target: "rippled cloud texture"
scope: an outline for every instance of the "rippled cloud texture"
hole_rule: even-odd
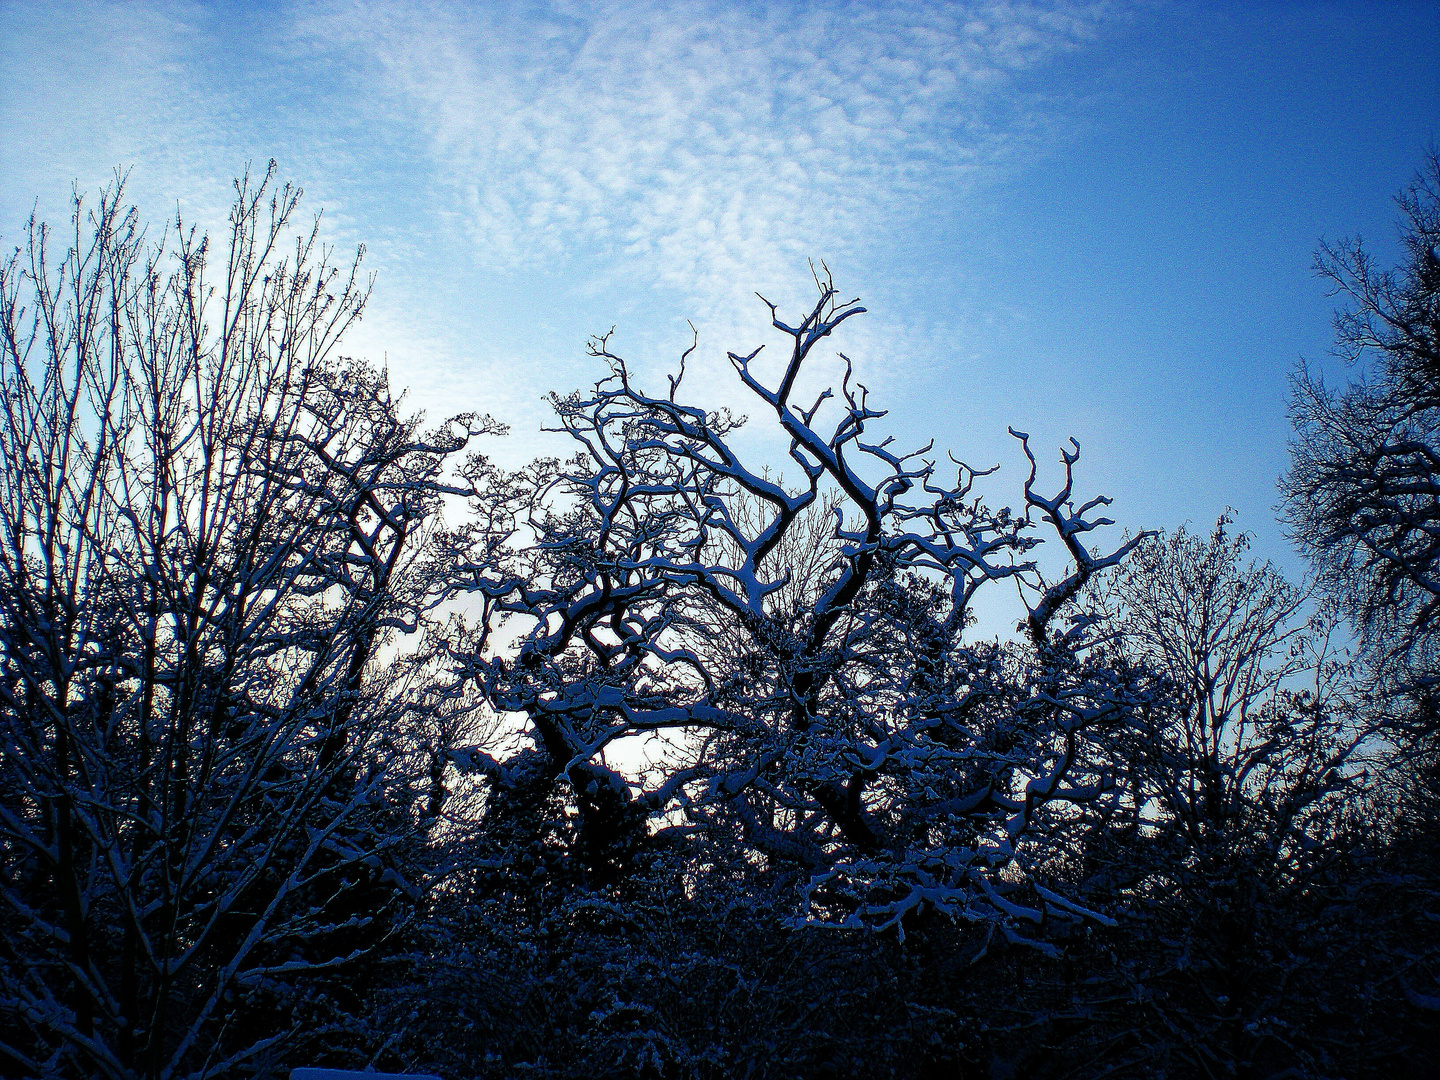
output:
[[[694,399],[753,413],[724,357],[772,338],[753,289],[792,313],[812,299],[808,262],[826,259],[842,289],[871,308],[840,340],[905,446],[935,442],[982,466],[1000,462],[1010,498],[1019,462],[1006,425],[1032,430],[1038,448],[1077,436],[1086,447],[1085,483],[1118,496],[1117,519],[1134,527],[1208,521],[1229,503],[1279,557],[1286,547],[1273,518],[1274,478],[1286,467],[1286,378],[1298,356],[1322,360],[1330,342],[1330,301],[1308,271],[1317,240],[1362,232],[1386,260],[1394,194],[1409,178],[1440,113],[1440,36],[1440,7],[1410,0],[1045,2],[489,3],[0,0],[0,242],[14,244],[27,214],[61,217],[70,180],[90,192],[127,166],[130,194],[155,226],[177,208],[206,227],[222,226],[231,176],[274,158],[326,217],[324,233],[341,254],[364,242],[378,289],[348,349],[387,366],[430,416],[477,408],[509,420],[515,433],[498,452],[511,460],[560,449],[541,435],[545,392],[586,386],[598,375],[583,343],[611,326],[646,386],[657,388],[696,327],[701,342],[686,379]]]
[[[341,49],[381,69],[390,107],[427,138],[438,204],[454,208],[487,261],[502,265],[538,265],[585,246],[613,275],[665,284],[711,304],[729,302],[745,280],[777,278],[820,250],[840,259],[864,258],[883,241],[885,230],[1004,158],[1044,120],[1007,95],[1009,76],[1092,39],[1106,14],[1100,5],[819,5],[785,9],[723,4],[628,4],[598,8],[557,4],[508,13],[382,6],[321,10],[299,21],[297,32],[317,50]]]
[[[154,213],[181,204],[190,218],[215,222],[226,204],[228,179],[247,160],[275,158],[330,215],[329,235],[342,244],[367,242],[381,288],[357,343],[365,352],[393,354],[392,365],[433,406],[463,377],[471,394],[528,429],[539,422],[538,392],[587,380],[546,371],[558,351],[577,361],[584,337],[617,321],[640,351],[673,360],[685,318],[697,323],[712,360],[694,376],[701,392],[733,394],[720,359],[724,347],[754,347],[758,289],[787,307],[808,302],[808,260],[829,259],[841,285],[875,299],[877,282],[899,292],[915,270],[892,257],[896,237],[923,233],[927,215],[954,202],[1064,127],[1073,108],[1065,96],[1019,91],[1015,78],[1093,43],[1120,15],[1099,3],[553,4],[407,4],[403,3],[10,5],[2,9],[10,32],[3,56],[6,95],[5,234],[36,194],[56,208],[66,177],[96,186],[116,164],[133,165],[131,192]],[[869,375],[878,384],[943,356],[953,325],[882,303],[884,311],[851,334],[854,348],[886,344],[886,364]]]

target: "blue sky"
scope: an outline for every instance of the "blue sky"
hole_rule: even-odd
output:
[[[1361,233],[1384,261],[1395,258],[1393,194],[1409,180],[1440,125],[1440,3],[645,3],[91,3],[0,3],[0,242],[12,247],[32,206],[57,219],[72,180],[93,189],[119,165],[131,168],[131,196],[155,219],[179,206],[201,223],[219,219],[233,173],[273,156],[326,215],[328,236],[342,247],[364,242],[379,278],[374,302],[348,351],[382,361],[430,415],[477,408],[513,425],[502,456],[515,460],[556,447],[540,434],[543,392],[581,387],[597,373],[582,349],[587,335],[616,326],[615,343],[656,387],[697,324],[701,347],[690,382],[697,397],[749,411],[723,358],[767,340],[757,290],[794,310],[809,298],[807,259],[826,259],[841,287],[871,309],[840,342],[906,442],[936,441],[975,464],[1004,464],[996,501],[1012,498],[1023,474],[1006,425],[1031,430],[1047,458],[1072,433],[1086,448],[1082,485],[1114,495],[1116,519],[1133,528],[1208,523],[1230,503],[1264,555],[1300,571],[1273,519],[1276,477],[1286,467],[1286,380],[1298,358],[1326,359],[1333,302],[1309,269],[1317,240]],[[758,429],[747,437],[758,454],[777,451]]]

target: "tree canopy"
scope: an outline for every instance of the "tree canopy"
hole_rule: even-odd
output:
[[[826,388],[819,358],[866,309],[816,272],[814,304],[796,315],[762,309],[780,354],[727,354],[756,421],[690,397],[684,352],[661,394],[643,389],[608,335],[592,339],[593,385],[548,399],[573,455],[504,469],[478,443],[504,426],[473,412],[425,428],[378,370],[339,351],[371,292],[360,257],[337,262],[274,169],[238,180],[227,235],[214,245],[182,219],[150,236],[117,183],[91,205],[78,193],[64,241],[38,221],[0,269],[0,1047],[6,1074],[51,1078],[273,1077],[304,1063],[476,1076],[1373,1077],[1426,1067],[1440,1007],[1436,801],[1421,798],[1434,728],[1433,485],[1440,168],[1435,157],[1403,197],[1407,265],[1378,271],[1357,241],[1322,250],[1319,268],[1355,304],[1336,323],[1340,350],[1377,360],[1369,377],[1337,393],[1301,370],[1285,513],[1318,573],[1301,586],[1259,561],[1228,511],[1207,534],[1119,529],[1084,483],[1075,439],[1048,465],[1017,429],[1011,505],[993,505],[1006,475],[932,448],[900,449],[848,356]],[[972,618],[977,595],[1016,596],[1014,633],[983,637]],[[735,433],[746,422],[768,425],[784,452],[772,461]]]

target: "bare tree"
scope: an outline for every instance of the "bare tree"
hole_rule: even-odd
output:
[[[1286,518],[1301,549],[1313,560],[1324,588],[1341,601],[1396,690],[1426,694],[1440,675],[1440,438],[1440,159],[1432,148],[1420,176],[1398,197],[1405,262],[1395,270],[1378,269],[1358,238],[1320,249],[1315,267],[1351,305],[1336,315],[1336,352],[1350,362],[1374,361],[1368,376],[1337,392],[1302,367],[1294,380],[1292,468],[1282,482]]]
[[[1183,529],[1144,542],[1097,596],[1097,614],[1114,635],[1112,647],[1140,679],[1154,679],[1146,707],[1132,714],[1128,735],[1114,744],[1126,794],[1123,809],[1097,825],[1088,852],[1092,888],[1115,891],[1129,911],[1128,963],[1119,970],[1133,982],[1119,1027],[1148,1033],[1126,1053],[1190,1074],[1271,1073],[1287,1065],[1320,1064],[1308,1056],[1321,1034],[1300,1016],[1328,991],[1329,965],[1345,948],[1333,935],[1329,874],[1343,862],[1364,772],[1355,758],[1367,735],[1349,660],[1330,645],[1337,617],[1322,611],[1306,619],[1307,592],[1291,584],[1269,563],[1245,563],[1249,540],[1226,514],[1206,538]]]
[[[1254,784],[1286,778],[1271,775],[1276,750],[1290,733],[1286,724],[1277,729],[1272,709],[1286,687],[1305,672],[1318,677],[1311,654],[1311,635],[1300,611],[1308,597],[1268,564],[1241,566],[1250,538],[1230,530],[1234,518],[1222,515],[1207,541],[1183,529],[1141,545],[1124,571],[1117,574],[1106,599],[1113,607],[1107,613],[1129,661],[1163,678],[1177,710],[1173,721],[1147,729],[1147,737],[1164,743],[1153,748],[1153,768],[1164,772],[1148,779],[1159,786],[1136,792],[1136,799],[1159,798],[1167,815],[1199,845],[1210,829],[1241,818],[1255,794]],[[1307,767],[1305,775],[1325,771],[1334,764],[1328,756]]]
[[[370,291],[355,260],[336,265],[313,227],[294,229],[300,190],[273,182],[274,162],[261,180],[239,179],[218,275],[211,277],[211,241],[181,222],[149,244],[118,180],[90,210],[76,194],[68,249],[57,253],[53,232],[31,219],[27,246],[0,265],[0,893],[4,931],[0,959],[0,1047],[11,1071],[40,1076],[160,1077],[221,1074],[294,1035],[295,1016],[272,1009],[258,1031],[228,1021],[282,995],[293,978],[338,965],[375,942],[412,888],[397,873],[394,850],[414,828],[401,710],[372,684],[376,653],[387,640],[414,630],[425,593],[415,562],[446,490],[441,469],[488,422],[464,416],[425,436],[401,413],[383,374],[335,355],[342,333],[359,318]]]
[[[573,461],[543,463],[524,477],[491,480],[486,527],[453,535],[447,560],[459,568],[445,593],[483,597],[487,625],[507,621],[519,638],[514,653],[471,649],[455,657],[461,677],[481,686],[497,709],[522,715],[578,814],[577,859],[596,888],[615,882],[654,829],[734,834],[757,857],[794,867],[810,879],[811,916],[848,925],[893,926],[924,908],[1005,928],[1081,911],[1057,894],[1030,890],[1031,903],[1014,900],[1027,830],[1046,804],[1094,801],[1111,790],[1107,777],[1085,773],[1081,746],[1096,727],[1121,719],[1131,704],[1125,687],[1086,663],[1087,641],[1063,616],[1091,575],[1122,560],[1138,539],[1100,556],[1085,546],[1087,534],[1110,521],[1092,516],[1108,499],[1072,502],[1078,444],[1063,453],[1065,480],[1053,498],[1040,493],[1033,454],[1022,514],[987,509],[973,490],[980,473],[957,461],[946,479],[927,450],[903,454],[868,431],[882,415],[847,365],[842,385],[806,405],[795,402],[796,384],[815,347],[864,310],[821,278],[817,303],[793,326],[770,314],[789,354],[773,386],[756,374],[757,351],[729,357],[738,376],[788,441],[795,488],[742,459],[731,438],[742,420],[683,402],[684,357],[665,397],[643,393],[606,336],[590,346],[609,371],[592,391],[553,398],[561,429],[580,445]],[[971,646],[962,641],[974,593],[999,581],[1018,587],[1030,606],[1024,643]],[[638,782],[606,763],[616,744],[661,736],[681,749]],[[1053,531],[1069,564],[1059,580],[1046,581],[1031,554],[1041,526]],[[503,792],[510,780],[502,763],[469,754]]]

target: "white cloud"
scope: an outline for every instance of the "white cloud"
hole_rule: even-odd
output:
[[[1086,41],[1110,15],[1107,6],[1004,3],[775,5],[630,3],[593,6],[559,3],[523,7],[348,3],[312,8],[297,22],[298,46],[354,58],[357,92],[385,97],[385,110],[423,133],[434,204],[457,211],[482,260],[497,268],[548,265],[581,252],[604,284],[645,284],[678,290],[712,316],[754,287],[788,280],[807,256],[823,255],[851,265],[882,255],[887,231],[931,200],[963,190],[972,176],[1003,161],[1030,134],[1037,120],[1009,90],[1012,75]]]
[[[850,324],[844,343],[884,402],[916,366],[953,356],[955,330],[905,296],[924,273],[894,258],[895,239],[925,232],[931,211],[968,195],[1068,122],[1068,107],[1016,89],[1025,72],[1088,42],[1116,17],[1108,3],[663,3],[415,3],[332,0],[272,7],[171,2],[0,7],[5,100],[0,103],[7,236],[35,193],[61,196],[71,176],[92,187],[117,163],[137,165],[130,191],[152,217],[170,214],[179,198],[191,220],[219,224],[234,170],[275,156],[327,214],[327,236],[342,249],[366,241],[381,287],[350,348],[376,359],[388,352],[398,377],[431,413],[478,405],[533,431],[542,419],[539,392],[587,383],[593,370],[577,362],[585,334],[619,322],[621,348],[668,365],[684,344],[686,315],[700,327],[703,353],[692,366],[692,393],[745,409],[722,353],[765,341],[755,288],[791,311],[810,303],[806,259],[829,259],[841,288],[880,300],[876,314]]]

